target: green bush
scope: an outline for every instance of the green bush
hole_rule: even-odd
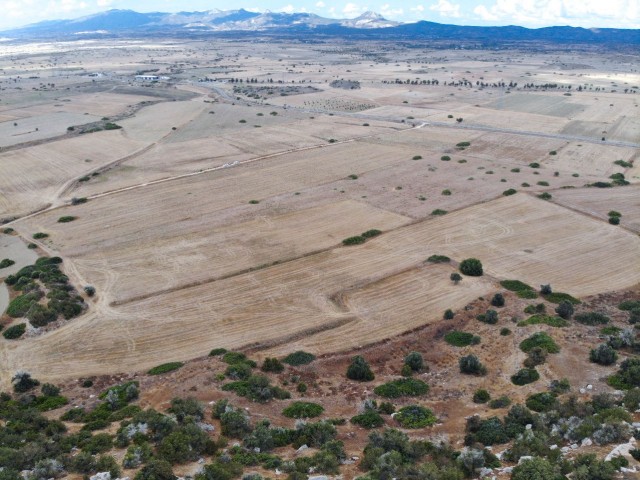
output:
[[[31,292],[26,294],[18,296],[12,300],[7,308],[6,312],[10,317],[14,318],[18,318],[25,317],[28,312],[32,307],[41,297],[41,293],[37,292]]]
[[[485,375],[487,371],[485,367],[476,356],[471,354],[460,358],[459,362],[459,366],[460,372],[464,374],[479,375]]]
[[[441,255],[430,255],[432,256],[428,257],[427,261],[433,263],[449,263],[451,259],[447,256]]]
[[[526,299],[534,299],[538,297],[538,293],[534,290],[523,290],[516,292],[516,293],[519,298]]]
[[[431,212],[431,215],[438,216],[444,215],[448,213],[446,210],[438,209],[436,209]]]
[[[371,370],[369,365],[363,357],[358,355],[353,358],[351,363],[348,368],[346,375],[348,379],[359,381],[370,381],[374,379],[374,375]]]
[[[474,345],[479,344],[481,340],[479,336],[474,335],[471,333],[459,331],[452,331],[445,334],[444,338],[446,342],[453,346],[460,347],[464,347],[470,345]]]
[[[73,216],[62,216],[58,219],[58,223],[66,223],[71,222],[77,219],[77,217]]]
[[[617,360],[618,356],[615,350],[610,346],[606,344],[600,344],[597,348],[590,350],[590,358],[589,356],[591,362],[606,366],[614,364]]]
[[[618,306],[619,309],[625,311],[629,311],[634,310],[640,308],[640,300],[630,300],[620,303]]]
[[[501,397],[491,400],[488,404],[489,408],[494,409],[498,409],[505,408],[511,405],[511,400],[506,396],[501,396]]]
[[[465,259],[460,263],[459,268],[461,272],[465,275],[470,276],[483,276],[483,267],[481,262],[477,259],[473,258],[468,258],[470,259]]]
[[[560,351],[560,347],[556,344],[552,337],[550,337],[547,333],[543,332],[537,332],[521,342],[520,344],[520,348],[523,352],[527,353],[535,347],[539,347],[545,349],[549,353],[557,353]]]
[[[430,409],[417,405],[409,405],[400,409],[394,418],[402,427],[414,429],[427,427],[436,423],[437,419]]]
[[[551,194],[547,192],[544,192],[536,196],[539,198],[545,200],[549,200],[553,197],[552,196]]]
[[[450,309],[448,309],[444,312],[443,317],[446,320],[450,320],[454,318],[454,312]]]
[[[608,222],[612,225],[619,225],[620,223],[620,217],[609,217]]]
[[[509,189],[504,191],[503,194],[505,196],[509,196],[513,195],[517,193],[517,190],[516,190],[512,188]]]
[[[152,368],[147,373],[150,375],[158,375],[170,372],[176,370],[180,368],[184,365],[182,362],[170,362],[168,363],[162,364]]]
[[[227,353],[228,350],[225,348],[214,348],[209,352],[209,356],[219,356],[224,354]]]
[[[15,264],[15,261],[14,261],[10,259],[6,258],[1,261],[0,262],[0,269],[7,268]]]
[[[222,361],[230,365],[241,363],[247,364],[249,367],[254,368],[257,366],[256,362],[247,358],[245,354],[240,352],[228,352],[223,354]]]
[[[303,418],[310,418],[320,416],[324,412],[324,408],[320,405],[315,403],[307,402],[297,401],[285,408],[282,412],[283,415],[289,418],[294,418],[298,419]]]
[[[540,164],[536,162],[533,162],[529,164],[529,167],[534,168],[540,168]]]
[[[36,232],[38,233],[33,234],[33,238],[36,239],[43,239],[49,237],[49,234],[41,232]]]
[[[580,301],[569,294],[560,292],[554,292],[547,294],[543,294],[544,299],[552,303],[558,304],[564,301],[568,301],[574,305],[580,304]]]
[[[577,322],[582,324],[592,326],[597,325],[601,325],[609,323],[610,321],[609,317],[601,313],[597,312],[587,312],[585,313],[575,314],[574,318]]]
[[[404,378],[402,379],[394,380],[378,386],[374,388],[374,393],[385,398],[398,398],[408,396],[412,397],[426,395],[429,390],[429,386],[423,381],[411,378]]]
[[[516,385],[520,386],[535,382],[540,378],[539,374],[535,368],[523,368],[511,376],[511,381]]]
[[[255,401],[263,403],[270,401],[272,399],[287,399],[291,397],[289,392],[276,386],[271,385],[268,377],[260,375],[253,375],[246,380],[239,381],[228,383],[222,386],[222,391],[233,391],[238,395],[249,399]]]
[[[567,327],[570,323],[560,317],[556,316],[550,316],[542,314],[538,314],[530,317],[529,318],[518,323],[519,327],[531,325],[544,324],[554,327],[562,328],[563,327]]]
[[[10,327],[4,330],[2,334],[4,338],[10,340],[14,340],[20,338],[26,331],[26,323],[22,323]]]
[[[475,317],[480,321],[484,323],[490,324],[492,325],[497,323],[498,321],[498,315],[497,311],[490,309],[483,314],[480,314]]]
[[[347,246],[356,245],[362,244],[366,242],[366,238],[362,236],[353,236],[347,238],[342,241],[343,245]]]
[[[510,329],[505,327],[503,327],[502,329],[501,327],[500,334],[502,336],[507,336],[511,334],[512,333]]]
[[[412,351],[405,357],[404,361],[404,365],[409,367],[411,371],[416,372],[422,371],[424,368],[424,361],[422,355],[418,352]]]
[[[299,366],[308,364],[314,361],[316,357],[312,354],[304,351],[299,350],[288,355],[283,359],[283,362],[293,366]]]
[[[473,398],[473,402],[479,404],[487,403],[491,398],[491,397],[488,391],[484,389],[479,389],[474,392]]]
[[[541,392],[534,394],[530,395],[526,400],[526,406],[531,410],[537,412],[546,412],[550,410],[555,408],[557,404],[556,396],[552,393],[548,392]]]
[[[285,368],[281,361],[276,358],[266,358],[263,363],[261,370],[265,372],[271,372],[278,373],[282,372]]]
[[[362,233],[361,236],[367,239],[375,237],[383,233],[381,231],[377,229],[372,229]]]
[[[350,422],[354,424],[362,427],[368,429],[378,428],[384,425],[384,420],[381,415],[377,412],[373,410],[368,410],[361,414],[355,416],[351,418]]]
[[[443,161],[450,161],[451,159],[451,157],[446,155],[443,156],[442,155],[440,159]]]

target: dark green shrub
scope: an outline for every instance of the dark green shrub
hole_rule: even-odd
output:
[[[12,382],[13,388],[16,393],[24,393],[34,388],[41,383],[37,380],[32,378],[30,374],[26,372],[17,372],[15,376],[12,378]]]
[[[432,256],[428,257],[427,261],[433,263],[449,263],[451,259],[447,256],[441,255],[430,255]]]
[[[579,323],[590,326],[606,324],[610,322],[609,317],[601,313],[597,312],[587,312],[585,313],[581,313],[574,316],[574,319]]]
[[[536,314],[523,321],[519,322],[517,326],[524,326],[540,324],[545,324],[554,327],[560,328],[567,327],[570,323],[559,317],[554,316],[550,316],[542,314]]]
[[[382,231],[376,229],[372,229],[362,233],[361,236],[365,238],[366,239],[375,237],[383,233],[382,232]]]
[[[237,363],[230,365],[226,368],[225,373],[225,377],[235,380],[245,380],[249,378],[252,374],[252,370],[251,366],[245,363]]]
[[[549,200],[553,197],[552,196],[551,194],[547,192],[544,192],[536,196],[539,198],[545,200]]]
[[[533,368],[523,368],[511,376],[511,381],[516,385],[522,386],[537,381],[540,377],[538,372]]]
[[[453,346],[460,347],[466,347],[464,346],[479,344],[481,340],[480,337],[467,332],[457,331],[452,331],[447,333],[444,337],[446,342]]]
[[[491,397],[488,391],[484,389],[479,389],[474,392],[473,398],[473,402],[479,404],[487,403],[491,398]]]
[[[523,290],[535,290],[531,286],[524,283],[518,280],[504,280],[499,283],[505,289],[516,292]]]
[[[614,364],[617,360],[618,356],[615,350],[610,346],[606,344],[600,344],[597,348],[590,350],[590,358],[589,356],[591,362],[606,366]]]
[[[471,276],[483,276],[483,267],[479,259],[472,258],[463,260],[460,264],[459,269],[464,275]]]
[[[510,329],[505,327],[503,327],[502,329],[501,327],[500,334],[502,336],[507,336],[511,334],[512,333]]]
[[[362,244],[366,242],[366,238],[362,236],[353,236],[347,238],[342,241],[343,245],[347,246],[356,245]]]
[[[62,216],[58,219],[58,223],[68,223],[73,221],[77,219],[77,217],[73,216]]]
[[[0,262],[0,269],[6,268],[11,266],[15,264],[15,261],[6,258],[1,261]]]
[[[448,213],[446,210],[440,209],[436,209],[431,212],[431,215],[438,216],[444,215]]]
[[[620,217],[609,217],[608,222],[612,225],[619,225],[620,223]]]
[[[370,381],[374,379],[374,375],[365,359],[361,356],[355,356],[352,361],[347,370],[346,377],[352,380],[363,381]]]
[[[289,418],[310,418],[320,416],[324,412],[324,408],[320,405],[315,403],[297,401],[285,408],[282,412],[283,415]]]
[[[480,321],[489,324],[496,324],[498,321],[498,315],[497,311],[489,309],[490,310],[487,310],[485,314],[479,314],[476,318]]]
[[[282,372],[285,368],[281,361],[276,358],[266,358],[263,363],[261,370],[265,372],[271,372],[278,373]]]
[[[184,365],[182,362],[170,362],[151,368],[147,373],[151,375],[158,375],[170,372],[176,370],[180,368]]]
[[[538,293],[534,290],[523,290],[516,292],[516,293],[519,298],[526,299],[534,299],[538,297]]]
[[[454,313],[451,309],[447,309],[444,313],[443,318],[446,320],[450,320],[454,318]]]
[[[2,334],[4,338],[10,340],[14,340],[20,338],[26,331],[26,326],[25,322],[20,324],[14,325],[6,329]]]
[[[426,395],[429,390],[429,386],[423,381],[411,378],[404,378],[402,379],[394,380],[378,386],[374,388],[374,393],[385,398],[398,398],[408,396],[414,397],[417,396]]]
[[[617,307],[621,310],[627,311],[634,310],[640,308],[640,300],[630,300],[622,302]]]
[[[490,400],[488,404],[489,408],[494,409],[498,409],[505,408],[511,405],[511,400],[506,396],[501,396],[501,397],[491,400]]]
[[[454,272],[450,274],[450,280],[454,282],[456,285],[462,280],[462,276],[458,273],[456,272]]]
[[[424,361],[422,355],[418,352],[412,351],[406,356],[404,360],[404,364],[409,367],[412,371],[417,372],[423,370],[424,366]]]
[[[517,190],[516,190],[512,188],[509,189],[504,191],[503,194],[505,196],[509,196],[513,195],[517,193]]]
[[[256,362],[251,360],[247,358],[245,354],[240,352],[225,352],[222,358],[223,362],[231,365],[239,363],[243,363],[248,365],[252,368],[255,368],[257,366]]]
[[[450,161],[451,159],[451,157],[446,155],[442,156],[441,155],[441,160],[444,161]]]
[[[381,415],[377,412],[373,410],[368,410],[361,414],[352,417],[350,421],[354,424],[362,427],[368,429],[378,428],[384,425],[384,420]]]
[[[36,232],[38,233],[33,234],[33,238],[36,239],[43,239],[49,237],[49,234],[41,232]]]
[[[283,362],[293,366],[299,366],[308,364],[314,361],[316,357],[312,354],[304,351],[299,350],[288,355],[283,359]]]
[[[532,348],[539,347],[544,349],[550,353],[557,353],[560,351],[560,347],[556,344],[552,337],[550,337],[547,333],[543,332],[537,332],[521,342],[520,344],[520,348],[523,352],[528,353]]]
[[[410,405],[400,409],[394,418],[402,427],[414,429],[427,427],[436,423],[437,419],[430,409],[417,405]]]
[[[416,155],[414,156],[413,156],[412,160],[418,160],[422,159],[422,156],[420,155]]]
[[[540,164],[536,162],[533,162],[529,164],[529,167],[534,168],[540,168]]]
[[[460,358],[459,363],[460,372],[464,374],[479,375],[485,375],[487,371],[485,367],[476,356],[471,354]]]
[[[502,307],[505,305],[505,301],[503,295],[500,293],[496,293],[493,297],[491,301],[491,305],[495,307]]]
[[[298,393],[306,393],[307,389],[308,389],[307,385],[303,382],[299,382],[296,388],[296,389]]]
[[[178,477],[173,474],[172,468],[170,463],[161,459],[153,458],[135,475],[134,480],[177,480]]]
[[[574,313],[574,308],[572,303],[563,299],[558,305],[554,311],[562,318],[566,320],[570,319]]]
[[[531,410],[537,412],[546,412],[550,410],[555,408],[557,403],[556,397],[553,393],[547,392],[541,392],[528,396],[526,402],[526,406]]]

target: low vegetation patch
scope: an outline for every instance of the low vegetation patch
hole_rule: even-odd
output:
[[[222,391],[231,391],[240,396],[245,397],[253,401],[264,403],[274,399],[287,399],[291,397],[289,392],[279,387],[271,385],[268,377],[260,375],[252,375],[246,380],[237,381],[228,383],[222,386]]]
[[[288,354],[282,361],[292,366],[297,366],[306,365],[314,361],[316,357],[312,354],[301,350]]]
[[[444,215],[448,213],[446,210],[438,209],[436,209],[431,212],[431,215],[438,216]]]
[[[503,193],[504,196],[509,196],[513,195],[517,193],[517,190],[516,190],[512,188],[511,189],[505,190]]]
[[[20,324],[14,325],[8,328],[2,333],[4,338],[10,340],[14,340],[20,338],[26,331],[26,326],[25,322]]]
[[[68,223],[73,221],[77,219],[77,217],[73,216],[62,216],[58,219],[58,223]]]
[[[31,236],[35,239],[41,239],[48,238],[49,236],[49,234],[42,232],[38,232],[32,235],[34,236]]]
[[[461,273],[468,276],[483,276],[483,268],[482,263],[477,259],[473,258],[463,259],[459,266]]]
[[[573,317],[577,322],[582,324],[591,326],[600,325],[606,324],[610,322],[610,318],[602,313],[596,312],[587,312],[583,313],[577,314]]]
[[[0,269],[7,268],[15,264],[15,261],[14,261],[10,259],[6,258],[0,261]]]
[[[540,378],[539,374],[535,368],[523,368],[511,376],[511,381],[516,385],[522,386],[528,384],[532,383],[536,381]]]
[[[449,344],[453,346],[459,347],[463,347],[471,345],[475,345],[480,343],[481,339],[480,337],[467,332],[459,331],[452,331],[447,333],[444,337],[445,341]]]
[[[366,238],[362,236],[354,236],[346,238],[342,241],[343,245],[347,246],[364,244],[366,242]]]
[[[297,418],[295,419],[318,417],[324,412],[324,408],[320,405],[315,403],[307,402],[297,401],[285,408],[282,412],[283,415],[289,418]]]
[[[184,365],[182,362],[171,362],[162,364],[152,368],[147,373],[151,375],[158,375],[174,371],[180,368]]]
[[[550,316],[542,314],[537,314],[539,315],[534,315],[525,320],[518,323],[518,326],[521,327],[531,325],[543,324],[560,328],[569,326],[569,322],[565,320],[558,316]]]
[[[410,405],[400,409],[394,418],[403,427],[413,429],[422,428],[430,426],[436,423],[437,419],[436,417],[430,409],[417,405]]]
[[[558,304],[564,301],[566,301],[576,305],[581,303],[581,301],[567,293],[559,292],[553,292],[548,294],[542,293],[543,298],[549,302]]]
[[[452,260],[447,256],[443,255],[430,255],[432,256],[428,257],[427,261],[433,263],[448,263]]]
[[[429,390],[429,386],[423,381],[411,378],[403,378],[386,383],[378,386],[374,389],[374,393],[385,398],[398,398],[408,396],[413,397],[427,394]]]
[[[355,416],[350,419],[350,422],[361,427],[368,429],[378,428],[384,425],[384,419],[379,413],[374,410],[368,410],[361,414]]]
[[[618,306],[619,309],[625,311],[629,311],[633,310],[640,309],[640,300],[630,300],[620,303]]]
[[[520,344],[520,348],[523,352],[527,353],[534,348],[539,347],[545,350],[549,353],[557,353],[560,351],[560,347],[556,344],[552,337],[550,337],[547,333],[543,332],[537,332],[521,342]]]

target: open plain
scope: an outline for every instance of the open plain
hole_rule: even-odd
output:
[[[11,46],[0,58],[0,236],[0,259],[16,257],[17,266],[0,270],[0,279],[43,256],[62,258],[61,268],[87,304],[80,316],[38,328],[23,317],[1,316],[5,329],[25,322],[27,331],[18,339],[0,339],[0,382],[8,386],[16,371],[25,370],[42,381],[77,383],[79,379],[138,378],[144,383],[148,405],[166,405],[170,392],[196,391],[196,377],[222,371],[218,361],[206,356],[214,347],[244,351],[261,360],[303,350],[320,357],[327,372],[342,373],[352,352],[366,353],[384,376],[398,375],[387,366],[409,349],[421,349],[433,370],[422,375],[432,383],[432,405],[443,418],[477,412],[470,395],[489,381],[499,392],[521,401],[535,389],[514,387],[508,380],[525,357],[517,344],[535,331],[553,331],[564,352],[539,368],[545,382],[568,376],[573,384],[607,389],[604,366],[576,364],[599,339],[597,330],[578,325],[579,333],[542,324],[517,325],[538,302],[551,313],[557,304],[533,292],[523,298],[502,288],[500,281],[517,279],[535,288],[547,284],[588,304],[613,310],[613,298],[636,298],[640,281],[640,75],[627,56],[595,51],[437,49],[413,45],[393,47],[377,42],[303,43],[220,39],[213,41],[118,41],[107,51],[101,41]],[[348,392],[327,409],[339,417],[369,392],[339,380],[327,380],[309,367],[298,372],[311,384],[309,395],[318,399]],[[499,365],[487,377],[455,378],[459,353],[477,352],[482,361]],[[181,376],[156,384],[141,372],[171,361],[187,362]],[[473,319],[491,307],[487,300],[498,291],[508,299],[497,328]],[[482,345],[457,348],[441,340],[454,327],[483,335]],[[454,278],[460,263],[467,258],[481,259],[485,275]],[[436,427],[438,432],[461,440],[464,427],[458,418],[454,427]],[[19,293],[0,287],[0,306],[3,310]],[[149,72],[162,76],[158,81],[138,81],[134,75]],[[362,432],[348,439],[361,447],[365,437]],[[440,264],[427,260],[434,255],[450,257]],[[221,397],[200,392],[196,396],[207,401]],[[342,241],[366,233],[354,244]]]

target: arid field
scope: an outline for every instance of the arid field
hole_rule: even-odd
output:
[[[60,43],[58,55],[82,67],[74,71],[36,70],[33,59],[46,59],[52,52],[23,47],[23,59],[4,72],[5,93],[0,104],[0,214],[26,243],[33,241],[40,255],[62,256],[65,272],[79,289],[90,284],[97,289],[84,314],[51,330],[29,328],[23,340],[1,342],[5,380],[20,367],[41,376],[59,378],[144,369],[165,361],[199,358],[216,346],[286,352],[301,348],[322,354],[367,345],[440,320],[445,308],[457,309],[498,287],[499,280],[516,278],[536,286],[544,282],[579,297],[628,288],[640,283],[637,189],[633,186],[602,189],[584,186],[624,172],[633,184],[640,139],[637,96],[610,88],[598,73],[607,69],[597,55],[569,77],[556,71],[543,53],[520,52],[527,64],[511,63],[494,53],[435,52],[393,52],[393,60],[362,61],[351,53],[348,79],[339,67],[345,60],[338,50],[321,54],[322,67],[312,61],[314,47],[292,49],[266,44],[254,52],[235,43],[213,53],[197,42],[190,45],[199,63],[173,74],[181,49],[159,43],[152,55],[164,52],[159,72],[171,78],[155,83],[133,81],[151,54],[133,44],[110,55],[91,56],[91,48],[75,51]],[[469,256],[483,260],[487,276],[455,285],[448,279],[455,267],[424,264],[432,254],[449,255],[456,263]],[[364,245],[344,247],[341,240],[373,228],[384,232]],[[335,78],[359,81],[359,88],[345,89],[328,85]],[[608,210],[622,211],[621,227],[607,224]],[[525,85],[546,83],[557,82],[555,89]],[[48,233],[48,238],[32,240],[36,232]],[[75,217],[70,223],[57,222],[63,216]],[[37,80],[14,77],[27,72]],[[535,198],[548,190],[551,200]],[[503,198],[509,188],[519,193]]]

